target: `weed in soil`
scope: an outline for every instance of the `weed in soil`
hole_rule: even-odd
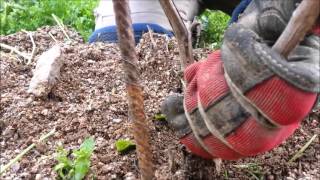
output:
[[[94,148],[95,144],[94,140],[91,136],[90,138],[85,139],[78,150],[74,150],[72,154],[73,158],[74,159],[69,158],[70,154],[69,151],[65,150],[62,146],[59,146],[57,150],[57,154],[56,158],[59,164],[55,165],[54,170],[59,174],[58,179],[65,180],[73,179],[76,180],[81,180],[85,177],[89,170],[90,166],[90,159],[92,155]]]

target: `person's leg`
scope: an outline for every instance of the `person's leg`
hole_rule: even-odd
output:
[[[89,39],[89,43],[97,42],[101,42],[116,43],[118,39],[117,36],[117,29],[116,25],[114,25],[110,26],[104,27],[94,31],[92,35],[91,35]],[[157,25],[158,24],[144,23],[136,23],[132,25],[134,32],[135,42],[138,43],[144,33],[151,29],[153,32],[161,34],[166,34],[170,37],[174,35],[173,34],[172,31],[167,30],[161,26]]]
[[[155,33],[166,34],[170,36],[173,35],[171,26],[158,0],[130,0],[129,3],[131,12],[131,16],[134,30],[136,43],[138,43],[143,33],[148,32],[149,29],[153,30]],[[96,23],[96,27],[94,32],[89,39],[89,43],[98,42],[109,42],[113,43],[117,42],[117,32],[114,14],[113,9],[113,4],[111,0],[101,0],[99,6],[95,9]],[[179,10],[180,13],[186,24],[191,24],[194,18],[198,13],[200,6],[197,0],[176,0],[175,4]]]
[[[230,22],[228,23],[230,24],[238,21],[239,15],[242,14],[247,7],[251,2],[253,0],[242,0],[237,7],[233,10]]]

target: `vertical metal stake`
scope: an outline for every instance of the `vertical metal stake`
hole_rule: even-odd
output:
[[[293,14],[285,29],[282,33],[281,35],[273,46],[272,49],[283,55],[285,57],[287,57],[294,48],[299,44],[301,40],[303,40],[308,31],[312,28],[316,21],[319,17],[320,9],[320,1],[318,0],[303,0],[293,13]]]
[[[173,29],[173,30],[178,42],[180,58],[181,68],[183,72],[186,67],[186,66],[194,62],[193,54],[192,51],[192,47],[191,34],[185,25],[176,7],[172,1],[173,0],[159,0],[160,3]]]
[[[137,65],[137,57],[135,49],[134,33],[132,27],[132,21],[130,16],[130,12],[128,0],[113,0],[114,12],[115,12],[118,35],[119,45],[122,57],[122,62],[125,75],[127,93],[129,110],[129,118],[133,125],[132,129],[135,140],[137,144],[137,154],[139,162],[138,161],[142,179],[147,180],[153,179],[154,175],[154,166],[152,160],[152,154],[151,147],[149,143],[150,139],[149,132],[144,111],[143,93],[141,85],[139,83],[139,73]]]

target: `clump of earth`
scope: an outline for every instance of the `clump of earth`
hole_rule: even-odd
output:
[[[0,179],[56,179],[57,175],[53,168],[57,162],[55,158],[56,148],[61,145],[67,149],[77,149],[85,138],[91,136],[95,138],[96,146],[91,161],[91,167],[86,179],[135,179],[139,177],[139,173],[136,152],[132,151],[125,154],[118,154],[114,144],[119,139],[133,139],[130,129],[132,124],[128,119],[128,110],[124,79],[121,63],[121,58],[117,44],[100,43],[90,44],[84,43],[79,34],[72,30],[66,30],[72,41],[68,44],[68,48],[64,55],[64,62],[59,80],[47,97],[36,98],[26,92],[28,88],[38,56],[58,42],[65,42],[65,37],[58,27],[43,27],[32,33],[37,49],[34,61],[28,65],[23,58],[5,49],[1,49],[1,59],[0,63],[1,77],[0,90],[1,94],[0,115],[0,161],[2,165],[7,163],[28,146],[53,129],[57,132],[44,143],[39,144],[6,172]],[[302,123],[300,128],[285,142],[270,152],[237,161],[223,161],[220,172],[218,172],[212,160],[206,160],[193,156],[183,147],[165,121],[157,120],[154,116],[160,112],[160,105],[164,98],[171,93],[181,92],[181,84],[179,58],[179,54],[176,41],[165,36],[153,33],[146,33],[136,48],[139,59],[138,66],[140,70],[141,83],[144,89],[145,111],[151,135],[151,142],[156,170],[156,179],[285,179],[289,180],[298,179],[320,179],[320,141],[318,136],[299,158],[291,163],[287,162],[312,136],[320,134],[319,122],[320,110],[314,110]],[[31,53],[32,45],[29,35],[24,32],[19,32],[8,36],[0,36],[0,42],[16,48],[22,52]],[[210,49],[195,49],[194,53],[197,60],[205,59]]]

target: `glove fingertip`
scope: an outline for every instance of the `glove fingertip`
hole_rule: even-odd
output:
[[[215,61],[220,61],[221,59],[221,50],[217,50],[215,51],[210,54],[209,53],[208,60]]]
[[[190,134],[180,139],[180,142],[186,146],[192,153],[205,159],[212,159],[212,155],[205,151],[198,143],[196,139],[193,134]]]
[[[198,62],[194,63],[188,66],[185,70],[184,74],[184,78],[188,84],[189,83],[190,83],[195,76],[199,69],[201,62]]]
[[[320,23],[319,23],[312,29],[312,33],[318,36],[320,36]]]
[[[208,57],[207,61],[197,62],[190,65],[186,68],[184,74],[184,78],[187,82],[187,83],[191,82],[194,78],[196,74],[199,70],[201,65],[203,62],[212,61],[220,61],[221,59],[221,54],[220,50],[218,50],[208,55]]]

